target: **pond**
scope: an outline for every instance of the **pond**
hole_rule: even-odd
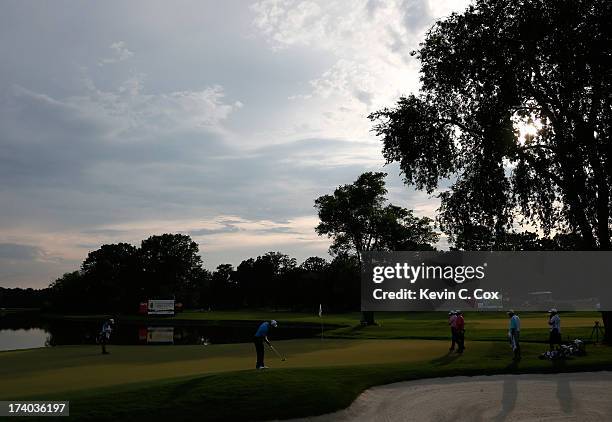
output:
[[[114,328],[111,343],[125,345],[176,345],[238,343],[251,341],[260,322],[248,321],[228,321],[202,322],[167,320],[162,319],[149,322],[131,321],[118,321]],[[64,345],[95,344],[103,321],[72,321],[40,318],[37,313],[14,313],[0,317],[0,351]],[[284,323],[272,332],[271,338],[275,340],[316,337],[322,332],[320,326],[315,324],[290,324]]]
[[[0,329],[0,351],[33,348],[44,347],[48,344],[49,336],[48,332],[46,330],[39,328],[32,328],[30,329],[19,329],[15,330],[11,329]]]

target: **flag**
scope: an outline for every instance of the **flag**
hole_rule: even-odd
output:
[[[319,308],[319,317],[322,317],[322,306],[320,303]]]

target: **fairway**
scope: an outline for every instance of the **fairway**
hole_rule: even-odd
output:
[[[251,343],[202,346],[111,346],[112,354],[103,357],[96,346],[67,346],[0,353],[0,398],[14,398],[55,392],[79,390],[178,377],[237,370],[253,370],[255,361],[254,348]],[[283,363],[268,349],[266,355],[266,365],[276,368],[290,368],[416,362],[446,355],[448,342],[429,340],[347,340],[335,339],[329,340],[309,339],[281,341],[273,343],[288,359]],[[488,346],[487,342],[477,342],[475,346],[481,349]]]

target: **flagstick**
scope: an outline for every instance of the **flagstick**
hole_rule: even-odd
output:
[[[321,328],[321,342],[323,339],[323,329],[322,312],[322,304],[320,304],[319,309],[319,313]]]

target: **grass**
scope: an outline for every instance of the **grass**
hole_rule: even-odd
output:
[[[248,343],[207,346],[158,346],[154,347],[132,346],[110,346],[111,355],[101,357],[99,348],[92,346],[61,346],[52,348],[5,352],[0,352],[0,398],[16,398],[34,394],[41,395],[56,391],[69,391],[183,376],[251,369],[255,366],[254,346]],[[390,340],[335,340],[304,339],[275,342],[275,346],[287,357],[287,362],[280,363],[269,351],[266,356],[268,364],[280,368],[295,368],[423,361],[432,355],[442,355],[447,347],[445,342],[409,340],[398,341]]]
[[[359,393],[371,386],[404,380],[443,376],[541,372],[550,372],[612,369],[612,349],[605,347],[592,347],[587,356],[556,363],[537,359],[542,345],[526,344],[523,351],[525,359],[516,365],[511,362],[508,345],[500,342],[475,342],[469,344],[465,355],[448,355],[442,350],[446,344],[434,341],[419,350],[411,350],[418,342],[406,340],[392,340],[373,342],[369,349],[361,349],[368,344],[360,344],[361,357],[346,358],[351,346],[337,344],[314,359],[315,340],[308,340],[312,344],[280,342],[279,346],[289,351],[287,363],[266,371],[242,370],[186,376],[173,379],[157,379],[113,386],[80,388],[61,392],[49,390],[46,394],[31,395],[27,398],[69,399],[71,415],[80,420],[144,421],[171,418],[175,420],[255,420],[309,416],[334,411],[349,405]],[[164,358],[155,353],[143,358],[153,371]],[[117,374],[127,357],[125,355],[105,370]],[[55,386],[65,386],[66,382],[55,376]],[[190,357],[193,351],[186,348],[178,352]],[[310,358],[317,367],[302,367]],[[0,364],[3,368],[7,356],[0,355]],[[89,359],[87,348],[81,348],[85,359]],[[323,362],[314,362],[326,356],[331,360]],[[121,349],[114,352],[118,355],[129,351]],[[401,353],[406,353],[402,360],[397,360]],[[299,352],[308,346],[312,349]],[[6,379],[11,383],[15,376]],[[60,359],[54,363],[66,362]]]
[[[379,325],[364,327],[359,324],[360,313],[324,315],[325,339],[305,339],[274,342],[278,349],[288,357],[282,364],[272,353],[266,353],[266,362],[274,368],[264,371],[254,371],[254,347],[250,343],[204,346],[110,346],[111,355],[101,356],[96,346],[67,346],[0,353],[0,399],[70,399],[71,419],[127,421],[172,419],[179,420],[253,420],[301,417],[334,411],[349,405],[359,393],[371,386],[411,379],[460,375],[598,370],[612,370],[612,348],[589,345],[587,356],[559,362],[540,360],[536,357],[546,348],[543,342],[547,335],[546,317],[541,313],[521,313],[524,360],[513,365],[506,334],[508,320],[504,313],[466,313],[466,353],[461,356],[447,353],[449,330],[444,313],[376,313]],[[231,326],[238,322],[251,324],[273,318],[286,325],[320,324],[318,315],[258,311],[187,312],[162,320],[168,324],[197,323]],[[562,313],[564,337],[589,338],[593,322],[600,319],[600,313]],[[66,319],[99,319],[104,316],[59,316]],[[152,320],[139,316],[120,317],[138,323]]]

